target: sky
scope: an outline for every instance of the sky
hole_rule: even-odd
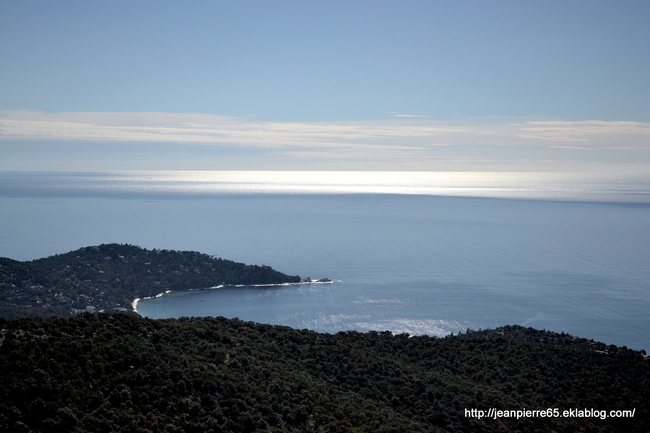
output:
[[[556,1],[355,1],[250,1],[56,1],[0,1],[0,170],[71,171],[161,170],[379,170],[402,171],[543,171],[650,172],[650,11],[650,1]]]

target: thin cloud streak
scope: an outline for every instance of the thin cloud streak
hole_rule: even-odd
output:
[[[615,121],[532,121],[519,123],[451,124],[419,119],[347,122],[255,122],[223,116],[201,114],[169,113],[47,113],[19,111],[15,112],[0,112],[0,140],[46,140],[59,141],[180,143],[195,144],[222,144],[272,148],[328,148],[357,147],[383,149],[416,150],[433,146],[478,145],[554,146],[574,144],[579,146],[616,148],[622,150],[649,149],[650,123]]]
[[[59,148],[73,165],[83,157],[83,165],[108,165],[97,156],[114,148],[121,148],[121,160],[112,162],[115,167],[126,166],[130,169],[179,166],[186,157],[185,170],[221,166],[243,169],[277,169],[281,167],[303,167],[310,169],[394,170],[465,170],[528,171],[541,169],[571,171],[593,170],[598,171],[611,168],[645,170],[650,166],[650,123],[619,121],[541,121],[509,122],[504,119],[487,122],[483,119],[455,123],[416,118],[398,118],[368,121],[314,122],[263,122],[242,118],[190,113],[107,113],[103,112],[49,113],[22,111],[0,111],[0,143],[7,155],[4,167],[34,167],[53,166],[51,160]],[[154,152],[157,165],[152,166],[151,157],[136,159],[143,152]]]
[[[434,132],[430,127],[416,126],[405,127],[390,125],[354,124],[248,122],[221,116],[196,115],[195,119],[185,114],[173,115],[165,113],[123,113],[117,116],[112,113],[64,113],[52,115],[26,112],[0,113],[0,140],[41,140],[62,141],[179,143],[196,144],[222,144],[269,148],[312,147],[334,148],[363,146],[378,149],[417,149],[417,141],[428,137]],[[404,143],[405,139],[412,140],[416,147]],[[391,144],[397,141],[404,144],[397,145]]]
[[[428,118],[431,116],[424,115],[410,114],[406,114],[392,113],[393,117],[404,118]]]

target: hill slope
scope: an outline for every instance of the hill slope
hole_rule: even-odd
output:
[[[187,290],[211,287],[220,285],[253,284],[275,284],[300,282],[300,277],[282,274],[267,266],[247,265],[195,252],[184,252],[165,250],[148,250],[130,245],[106,244],[27,262],[22,262],[0,257],[0,317],[30,317],[71,316],[82,310],[88,311],[125,312],[132,311],[131,304],[135,298],[154,296],[167,290]]]
[[[497,331],[504,339],[472,334],[475,339],[396,335],[386,332],[322,334],[310,331],[217,318],[151,320],[128,315],[86,314],[71,318],[0,320],[0,432],[210,432],[477,432],[542,432],[557,431],[594,432],[647,432],[650,428],[650,363],[637,353],[604,354],[595,351],[567,350],[533,341],[532,336],[539,335],[539,342],[553,336],[548,333],[530,333],[529,344],[505,340],[527,331],[523,328],[502,328]],[[477,418],[468,410],[513,410],[573,411],[573,416]],[[606,411],[606,418],[578,416],[579,410]],[[634,417],[608,417],[611,411],[634,410]]]

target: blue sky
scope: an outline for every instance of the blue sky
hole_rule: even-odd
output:
[[[647,1],[202,1],[180,2],[158,1],[1,1],[0,5],[0,170],[180,170],[269,169],[556,171],[648,170],[650,163],[650,5]]]

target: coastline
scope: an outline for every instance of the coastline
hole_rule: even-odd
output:
[[[320,280],[316,280],[302,281],[294,283],[286,283],[264,284],[257,284],[249,285],[251,284],[228,285],[221,285],[198,289],[193,289],[187,290],[188,292],[192,291],[213,290],[224,288],[233,287],[276,287],[297,285],[318,284],[330,284],[334,282],[328,278],[324,278]],[[164,295],[172,292],[172,290],[167,290],[154,296],[140,298],[136,298],[132,301],[131,305],[133,312],[137,313],[137,305],[142,300],[152,299],[164,296]]]
[[[171,292],[173,290],[166,290],[165,292],[157,294],[158,295],[153,296],[140,298],[136,298],[132,301],[131,306],[133,310],[133,312],[137,313],[137,305],[141,299],[151,299],[163,296],[163,295]]]

